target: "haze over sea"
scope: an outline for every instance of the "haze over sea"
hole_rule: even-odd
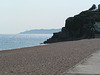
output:
[[[42,42],[44,41],[52,36],[52,34],[0,34],[0,50],[4,50],[13,49],[19,48],[28,47],[34,46],[41,45],[40,43],[44,43]]]

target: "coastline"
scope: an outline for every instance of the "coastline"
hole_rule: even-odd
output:
[[[28,47],[24,47],[11,49],[6,49],[0,50],[0,52],[3,51],[9,51],[22,49],[27,48],[32,48],[30,47],[34,48],[32,47],[38,47],[46,45],[50,45],[48,44],[41,44],[40,42],[40,45],[32,46]]]
[[[1,69],[0,74],[2,75],[6,74],[10,75],[12,74],[17,75],[21,74],[22,75],[28,75],[33,74],[38,75],[42,74],[47,75],[59,75],[73,66],[91,54],[96,51],[100,49],[100,39],[83,39],[85,40],[72,41],[64,42],[54,43],[46,45],[41,45],[32,47],[28,47],[16,49],[6,50],[0,51],[0,71]]]

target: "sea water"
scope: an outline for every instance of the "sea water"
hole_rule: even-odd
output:
[[[6,50],[19,48],[28,47],[37,46],[42,44],[39,44],[44,42],[42,41],[44,41],[51,37],[53,35],[51,34],[0,34],[0,50]]]

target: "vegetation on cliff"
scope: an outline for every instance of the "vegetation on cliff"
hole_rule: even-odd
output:
[[[94,25],[98,22],[100,22],[100,12],[99,7],[97,10],[95,5],[94,4],[91,8],[85,11],[83,11],[77,15],[73,16],[75,17],[70,17],[66,19],[65,23],[65,27],[62,28],[61,32],[55,33],[53,35],[50,39],[46,39],[48,40],[43,42],[46,43],[50,43],[64,41],[68,41],[81,39],[85,39],[89,38],[87,39],[94,38],[95,38],[95,30],[97,33],[98,31],[96,31],[95,27]]]

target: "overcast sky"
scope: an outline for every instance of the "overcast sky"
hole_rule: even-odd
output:
[[[94,3],[95,5],[96,3],[97,7],[100,2],[100,0],[0,0],[0,34],[13,34],[21,32],[26,30],[35,29],[44,29],[59,28],[63,27],[65,23],[65,19],[67,19],[67,18],[75,15],[81,12],[82,11],[89,9]]]

